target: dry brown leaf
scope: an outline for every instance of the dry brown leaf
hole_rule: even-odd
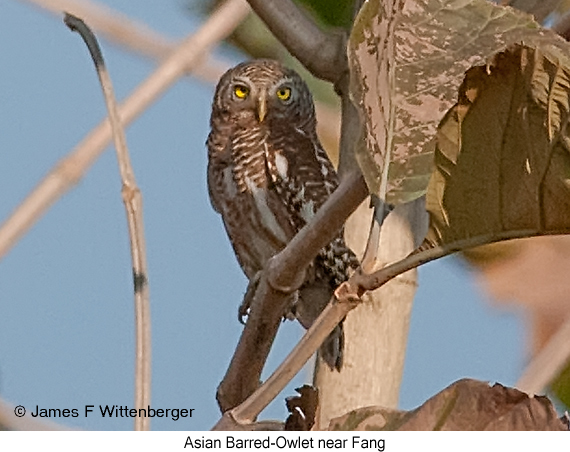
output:
[[[376,430],[420,431],[443,430],[481,431],[486,430],[557,430],[561,431],[568,430],[568,426],[559,418],[551,402],[545,397],[531,397],[515,389],[496,384],[490,386],[484,382],[464,378],[454,383],[430,399],[417,409],[409,412],[389,410],[378,407],[371,407],[355,410],[330,422],[329,430],[357,431]]]
[[[567,58],[551,54],[547,48],[541,50],[519,45],[499,54],[490,65],[470,69],[460,90],[458,103],[446,116],[440,125],[435,159],[436,167],[428,188],[427,208],[430,213],[430,229],[422,249],[439,246],[460,250],[458,243],[489,242],[507,238],[564,233],[570,232],[570,142],[567,129],[570,116],[570,70]],[[534,352],[538,351],[568,316],[570,286],[566,277],[570,262],[564,249],[570,249],[570,238],[553,236],[487,246],[465,253],[474,263],[483,262],[492,254],[498,263],[483,266],[491,293],[498,298],[519,299],[532,313]],[[557,394],[565,401],[570,388],[567,372],[556,382]]]
[[[317,389],[309,385],[304,385],[296,390],[299,395],[286,398],[286,405],[290,414],[285,423],[285,431],[310,431],[314,425],[318,404],[318,393]]]
[[[532,48],[518,45],[500,54],[487,66],[472,68],[467,74],[459,94],[459,102],[446,116],[440,125],[435,159],[436,167],[428,188],[427,203],[431,224],[423,249],[441,245],[450,249],[463,249],[470,243],[484,243],[510,238],[570,232],[570,140],[568,136],[568,122],[570,118],[570,66],[567,57],[551,53],[547,47]],[[467,256],[474,262],[484,261],[488,255],[498,255],[499,264],[484,265],[491,291],[496,297],[517,299],[532,310],[534,352],[543,345],[568,316],[568,285],[566,276],[570,263],[563,249],[570,246],[569,237],[545,237],[541,239],[518,241],[510,244],[488,246],[468,252]],[[570,388],[569,381],[557,384]]]
[[[497,55],[492,65],[471,68],[459,93],[459,102],[446,116],[440,125],[435,160],[436,168],[429,183],[426,206],[430,214],[430,229],[426,238],[425,247],[440,246],[454,247],[453,243],[487,237],[489,242],[509,238],[570,232],[570,143],[567,133],[567,123],[569,116],[570,71],[566,63],[548,52],[519,45]]]

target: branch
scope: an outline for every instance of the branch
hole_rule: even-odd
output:
[[[360,171],[353,171],[340,185],[316,214],[313,220],[314,226],[303,228],[279,254],[269,261],[268,278],[274,288],[283,288],[288,291],[295,282],[301,278],[299,269],[305,269],[314,259],[322,248],[329,244],[344,224],[349,216],[368,195],[368,190]]]
[[[250,10],[244,0],[229,0],[212,15],[196,33],[186,38],[149,78],[140,85],[127,100],[120,105],[119,114],[123,125],[129,124],[182,76],[191,64],[197,64],[213,45],[228,36],[247,15]],[[100,124],[38,184],[32,192],[0,227],[0,259],[4,256],[25,232],[47,211],[49,207],[81,179],[86,171],[103,152],[111,141],[111,129],[107,120]]]
[[[368,195],[368,191],[360,172],[355,172],[345,179],[338,188],[318,211],[312,221],[303,228],[284,249],[270,260],[258,286],[247,322],[227,372],[218,389],[217,397],[220,408],[224,412],[239,405],[257,389],[263,367],[267,358],[290,294],[299,287],[303,280],[304,270],[323,247],[331,241],[341,228],[348,217]]]
[[[341,285],[335,292],[329,303],[300,341],[290,353],[285,360],[263,384],[263,385],[241,404],[235,408],[226,412],[214,429],[221,429],[235,427],[247,428],[256,417],[285,387],[294,375],[301,369],[330,333],[347,314],[360,303],[360,298],[356,295],[355,291],[350,283]],[[391,218],[393,224],[395,218],[410,217],[405,212],[413,211],[418,212],[423,210],[423,203],[413,202],[396,210]],[[421,238],[417,237],[410,245],[408,249],[416,248]],[[426,231],[418,233],[423,237]]]
[[[484,245],[507,240],[545,235],[569,234],[570,230],[556,230],[545,232],[538,230],[532,230],[516,230],[482,235],[424,249],[424,245],[404,259],[387,266],[371,274],[366,274],[358,273],[352,276],[348,282],[355,294],[360,297],[366,292],[378,289],[392,279],[399,275],[431,261],[471,248]]]
[[[352,294],[340,291],[339,298],[334,296],[323,311],[307,331],[301,340],[272,374],[256,391],[241,404],[227,413],[237,425],[247,425],[253,422],[261,412],[278,395],[318,349],[326,338],[350,311],[358,305],[360,299],[352,297]],[[223,417],[213,429],[219,429],[220,424],[225,422]]]
[[[346,53],[346,37],[344,33],[336,32],[326,32],[319,28],[312,19],[307,16],[292,0],[247,0],[252,8],[282,44],[316,77],[329,81],[335,84],[348,73],[348,63]]]
[[[94,34],[82,20],[72,15],[66,13],[64,22],[71,30],[79,33],[90,51],[99,79],[104,96],[114,140],[122,183],[122,195],[125,206],[129,232],[134,286],[135,308],[136,347],[135,358],[135,406],[137,410],[150,406],[151,394],[151,355],[150,306],[148,286],[148,273],[144,232],[142,197],[139,187],[137,186],[129,155],[124,131],[119,119],[119,115],[111,80],[105,65],[101,50]],[[135,420],[135,431],[150,431],[150,418],[137,416]]]

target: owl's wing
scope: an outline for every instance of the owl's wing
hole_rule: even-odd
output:
[[[288,135],[280,140],[273,140],[274,147],[273,152],[266,152],[268,171],[275,189],[284,203],[298,231],[309,221],[338,186],[338,177],[329,159],[317,138],[306,134],[301,131]],[[348,269],[357,265],[355,255],[346,247],[341,231],[336,238],[321,250],[307,271],[306,278],[298,293],[298,300],[295,306],[295,314],[302,325],[308,327],[312,324],[329,302],[335,288],[348,278]],[[319,353],[331,369],[339,369],[342,365],[343,336],[342,325],[338,325],[321,347]]]
[[[210,201],[215,211],[221,214],[223,202],[226,199],[224,177],[224,172],[231,168],[231,152],[229,140],[223,138],[211,131],[208,137],[206,144],[208,149],[207,184]]]
[[[299,131],[298,133],[286,135],[273,143],[274,149],[268,149],[266,156],[269,176],[276,190],[285,204],[296,226],[297,231],[310,221],[316,212],[338,186],[338,177],[326,153],[316,138]]]
[[[338,177],[335,170],[318,140],[302,133],[278,140],[273,141],[279,145],[274,148],[274,152],[268,152],[267,156],[268,164],[268,171],[271,175],[273,184],[288,212],[297,232],[308,223],[338,186]],[[321,250],[315,261],[317,277],[324,272],[331,285],[335,287],[347,279],[352,268],[356,268],[359,264],[355,254],[345,245],[342,229],[334,240]]]

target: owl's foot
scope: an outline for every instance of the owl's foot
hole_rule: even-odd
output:
[[[260,281],[262,272],[259,270],[249,282],[242,302],[238,309],[238,319],[240,323],[245,325],[247,316],[249,315],[249,311],[253,302],[254,297]],[[283,320],[296,320],[296,313],[295,311],[298,300],[298,293],[297,291],[292,294],[283,314]]]
[[[296,320],[297,316],[296,310],[299,297],[299,292],[295,291],[291,296],[285,308],[285,310],[283,314],[283,321],[287,320],[291,321]]]
[[[238,319],[241,324],[245,325],[245,319],[249,314],[249,310],[253,301],[259,282],[261,278],[261,271],[258,271],[249,282],[243,300],[238,309]]]

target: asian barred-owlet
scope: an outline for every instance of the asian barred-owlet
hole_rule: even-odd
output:
[[[225,227],[241,267],[251,281],[271,257],[281,251],[293,237],[313,216],[338,186],[337,175],[316,134],[316,121],[313,100],[307,85],[296,72],[270,60],[258,60],[240,64],[226,72],[221,78],[216,88],[210,122],[211,130],[207,140],[208,154],[208,188],[213,208],[222,215]],[[294,297],[292,311],[305,328],[309,327],[331,298],[336,287],[348,279],[349,273],[359,265],[354,253],[345,245],[342,230],[333,241],[321,250],[309,268],[304,282]],[[343,335],[340,325],[321,346],[320,355],[331,368],[341,369],[342,361]]]

